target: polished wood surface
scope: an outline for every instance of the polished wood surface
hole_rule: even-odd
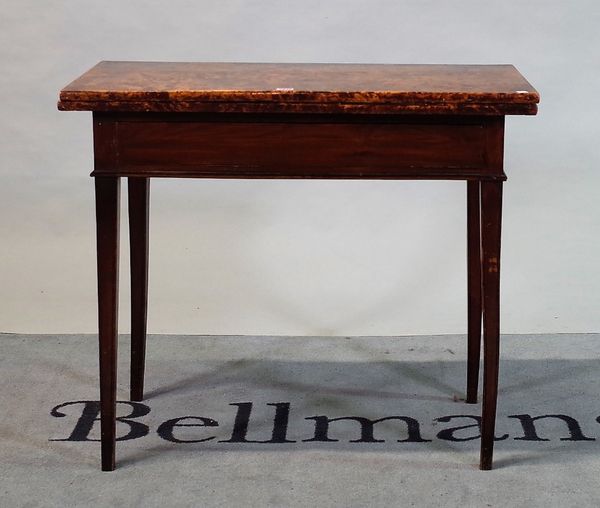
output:
[[[119,251],[119,239],[120,179],[112,177],[95,178],[96,217],[97,233],[97,268],[98,302],[100,385],[102,470],[107,471],[114,470],[115,464],[117,364],[118,334]]]
[[[468,290],[467,331],[467,384],[466,403],[477,403],[478,384],[481,346],[482,314],[482,290],[481,257],[480,181],[467,181],[467,280]]]
[[[466,403],[477,402],[482,327],[483,331],[483,401],[481,425],[480,469],[488,470],[492,465],[498,385],[500,330],[500,257],[505,115],[512,114],[536,114],[539,95],[512,66],[363,65],[327,64],[241,64],[102,62],[61,91],[59,109],[93,111],[94,172],[96,187],[102,470],[115,468],[115,443],[119,220],[119,183],[122,176],[129,179],[129,205],[132,301],[131,400],[143,399],[148,277],[149,178],[153,177],[248,178],[459,179],[467,180],[468,319]]]
[[[148,275],[149,227],[149,178],[128,178],[128,200],[130,243],[131,314],[131,361],[130,384],[130,397],[134,402],[143,400],[145,364],[147,323]]]
[[[96,152],[93,175],[216,178],[274,178],[417,179],[504,179],[501,161],[503,145],[503,117],[474,116],[462,117],[444,117],[429,115],[396,116],[358,115],[312,115],[141,114],[105,113],[95,112],[94,117],[95,140],[101,147]]]
[[[60,91],[59,110],[123,111],[284,112],[325,112],[444,114],[536,114],[539,94],[512,65],[409,65],[387,64],[304,64],[153,62],[101,62]]]
[[[492,470],[492,464],[497,403],[500,337],[500,255],[501,233],[502,203],[502,182],[482,181],[480,185],[481,211],[481,265],[483,289],[483,333],[484,355],[484,374],[482,412],[482,423],[480,459],[480,470]]]

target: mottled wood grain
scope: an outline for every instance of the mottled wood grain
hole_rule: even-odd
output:
[[[101,62],[60,91],[58,107],[63,110],[175,112],[302,113],[345,113],[476,114],[485,115],[536,114],[539,94],[512,65],[413,65],[379,64],[269,64],[247,63]]]

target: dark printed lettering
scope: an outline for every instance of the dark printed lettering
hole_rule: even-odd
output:
[[[62,408],[82,404],[83,408],[80,416],[70,436],[65,439],[52,439],[49,441],[101,441],[98,439],[92,439],[88,437],[93,428],[95,422],[99,421],[100,407],[99,401],[71,401],[56,406],[50,411],[52,416],[60,418],[68,416],[64,413],[58,410]],[[130,414],[122,417],[117,417],[116,420],[129,425],[129,431],[126,435],[115,438],[118,441],[137,439],[146,436],[149,432],[149,426],[132,420],[132,418],[139,418],[150,413],[150,407],[144,404],[138,402],[122,401],[118,401],[117,404],[124,404],[129,406],[133,409]]]
[[[429,440],[421,438],[419,422],[411,417],[401,416],[391,416],[373,420],[367,418],[352,416],[346,417],[330,418],[323,415],[304,418],[308,420],[315,420],[315,432],[313,438],[303,440],[303,442],[336,442],[340,440],[328,437],[329,427],[331,422],[347,420],[359,422],[361,429],[361,438],[348,441],[354,443],[367,443],[386,442],[382,439],[375,439],[374,434],[374,424],[390,420],[399,420],[406,423],[408,432],[408,438],[396,441],[399,442],[429,442]]]
[[[473,440],[481,438],[481,417],[472,415],[452,415],[450,416],[446,416],[435,419],[437,422],[447,423],[456,418],[468,418],[476,421],[475,424],[453,427],[441,430],[437,435],[438,439],[454,442],[461,442]],[[478,431],[477,435],[473,435],[465,437],[456,437],[455,433],[462,430],[468,429],[476,427]],[[510,435],[505,434],[500,437],[495,437],[495,441],[506,440]]]
[[[519,419],[523,429],[524,435],[523,437],[516,437],[515,440],[532,441],[548,441],[550,439],[540,438],[537,432],[534,421],[552,418],[561,420],[566,423],[570,436],[560,438],[561,441],[595,441],[595,439],[587,437],[583,434],[579,423],[573,418],[569,416],[560,414],[542,415],[534,417],[527,414],[520,414],[518,415],[510,415],[509,418],[514,418]]]
[[[274,403],[268,403],[267,406],[275,406],[276,410],[273,422],[272,438],[264,441],[252,440],[246,439],[253,402],[244,402],[242,403],[233,403],[229,405],[238,406],[231,437],[227,440],[223,440],[218,442],[241,443],[292,443],[297,441],[287,440],[287,430],[289,419],[290,403],[286,402]]]
[[[157,432],[161,438],[174,443],[194,443],[205,442],[216,438],[212,436],[203,439],[185,440],[179,439],[174,436],[174,427],[215,427],[219,425],[217,421],[207,418],[192,416],[185,416],[168,420],[164,422],[158,427]],[[179,423],[184,420],[196,420],[202,423]]]

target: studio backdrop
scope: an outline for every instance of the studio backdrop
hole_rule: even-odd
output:
[[[502,243],[502,333],[598,332],[600,328],[600,149],[599,98],[600,70],[595,49],[600,47],[600,12],[595,2],[366,1],[346,0],[289,2],[275,1],[80,1],[44,2],[25,0],[5,5],[0,20],[0,88],[4,109],[0,121],[0,331],[42,333],[95,332],[96,326],[95,228],[93,203],[91,113],[59,113],[56,108],[58,90],[100,60],[413,63],[514,63],[539,89],[543,101],[538,116],[507,118],[505,208]],[[179,181],[154,179],[151,184],[149,330],[153,333],[332,335],[398,335],[466,332],[466,186],[464,182],[241,181]],[[129,330],[127,225],[122,221],[121,331]]]

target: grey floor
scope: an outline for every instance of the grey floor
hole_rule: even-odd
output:
[[[0,506],[277,506],[478,506],[600,506],[600,474],[600,334],[503,336],[497,431],[495,470],[483,473],[477,469],[479,439],[475,417],[482,408],[464,403],[465,336],[379,337],[264,337],[150,336],[148,346],[147,397],[133,418],[136,438],[117,443],[118,470],[109,474],[99,471],[99,442],[99,427],[94,421],[97,396],[97,343],[94,335],[26,335],[0,334]],[[362,436],[357,420],[330,421],[327,441],[315,440],[316,416],[380,418],[403,415],[417,421],[422,442],[401,442],[409,437],[404,421],[386,420],[373,425],[373,438]],[[128,401],[128,337],[121,337],[118,399]],[[222,442],[242,439],[241,413],[250,410],[244,442]],[[118,423],[118,434],[124,437],[131,429],[127,423]],[[132,406],[119,403],[119,415],[130,415]],[[528,417],[561,415],[532,421]]]

